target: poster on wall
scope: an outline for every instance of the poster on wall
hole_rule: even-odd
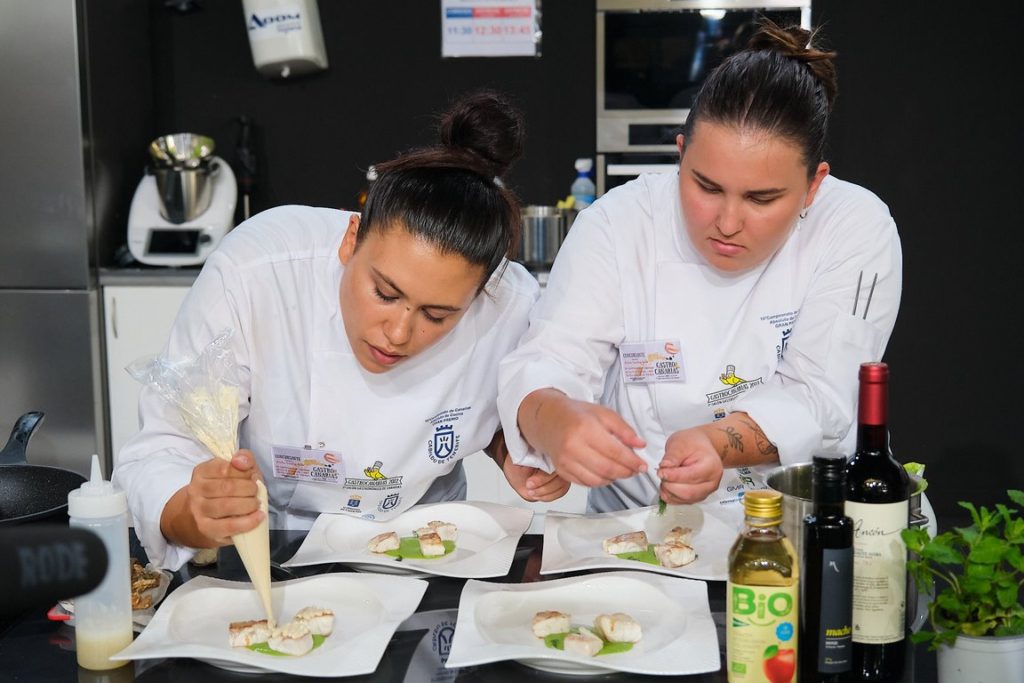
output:
[[[442,57],[477,57],[540,56],[540,0],[441,0]]]

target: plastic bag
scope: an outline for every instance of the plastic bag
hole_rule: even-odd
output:
[[[137,380],[156,389],[165,400],[177,407],[187,429],[216,457],[230,461],[238,447],[238,406],[241,393],[237,379],[237,371],[228,345],[233,331],[227,330],[218,335],[197,358],[187,361],[172,362],[162,357],[139,359],[125,369]]]

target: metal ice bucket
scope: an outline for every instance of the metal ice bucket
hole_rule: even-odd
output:
[[[813,512],[812,487],[812,462],[777,467],[767,475],[767,486],[783,494],[783,510],[782,529],[793,545],[799,558],[803,558],[802,540],[803,518]],[[910,499],[910,518],[909,525],[913,527],[924,527],[931,521],[922,513],[922,495],[919,491],[920,477],[911,476],[913,494]],[[923,622],[923,616],[919,607],[924,602],[919,599],[918,591],[908,577],[908,590],[907,617],[908,625],[915,631]]]

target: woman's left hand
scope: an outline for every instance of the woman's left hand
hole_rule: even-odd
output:
[[[565,495],[569,489],[570,483],[554,473],[549,474],[537,468],[517,465],[507,455],[501,469],[512,488],[525,500],[531,502],[549,502],[557,499]]]
[[[657,474],[661,480],[660,494],[662,499],[671,504],[683,504],[701,502],[718,488],[723,472],[722,458],[705,430],[699,427],[674,432],[666,442],[665,454],[659,466]]]

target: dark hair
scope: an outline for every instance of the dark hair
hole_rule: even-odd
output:
[[[525,132],[523,117],[502,95],[492,91],[479,91],[460,99],[439,119],[439,145],[409,151],[390,161],[375,164],[377,178],[370,186],[357,237],[357,245],[370,233],[400,225],[414,235],[424,238],[444,253],[459,254],[474,265],[483,266],[485,271],[481,289],[505,257],[512,258],[518,245],[521,222],[518,200],[502,180],[511,165],[522,154]]]
[[[758,30],[752,37],[746,49],[729,57],[708,76],[695,97],[683,129],[685,145],[693,136],[696,123],[702,120],[743,128],[759,129],[795,142],[801,149],[809,177],[813,176],[818,163],[823,160],[830,112],[838,92],[834,64],[835,52],[823,51],[811,45],[817,35],[797,26],[784,29],[767,19],[762,19]]]

